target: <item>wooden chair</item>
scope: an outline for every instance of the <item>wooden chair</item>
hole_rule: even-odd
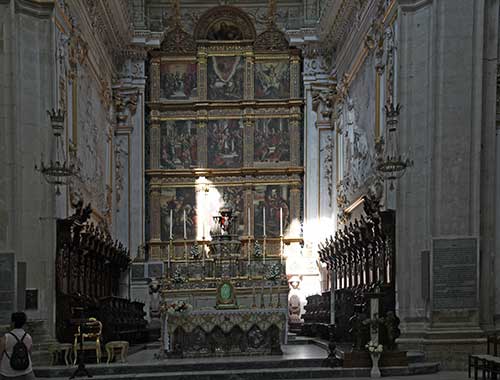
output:
[[[74,342],[73,346],[74,356],[74,364],[78,363],[77,362],[78,351],[80,350],[80,339],[84,340],[83,341],[82,350],[95,350],[96,354],[96,360],[99,365],[101,357],[101,345],[102,327],[102,323],[95,318],[88,318],[86,322],[82,323],[82,325],[78,327],[78,330],[76,334],[74,334]]]

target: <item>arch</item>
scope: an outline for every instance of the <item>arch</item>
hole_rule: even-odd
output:
[[[256,36],[255,28],[251,19],[247,14],[237,7],[229,6],[221,6],[210,9],[201,16],[199,21],[196,26],[194,34],[196,40],[201,40],[222,41],[255,40]]]

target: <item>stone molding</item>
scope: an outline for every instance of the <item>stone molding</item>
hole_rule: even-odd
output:
[[[419,10],[420,9],[433,3],[433,0],[397,0],[400,7],[403,12],[414,12]]]
[[[47,19],[51,17],[53,12],[54,4],[54,0],[15,0],[14,4],[15,6],[15,12],[18,13],[25,14],[39,18]],[[9,4],[9,1],[5,2]]]

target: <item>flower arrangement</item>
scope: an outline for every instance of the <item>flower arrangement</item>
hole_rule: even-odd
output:
[[[383,345],[377,343],[370,340],[365,346],[371,354],[372,353],[382,353],[383,351]]]
[[[189,304],[182,300],[179,300],[167,306],[167,313],[171,315],[180,315],[189,314],[192,310],[193,308],[191,304]]]
[[[254,257],[258,259],[262,258],[263,254],[262,249],[262,247],[258,241],[255,241],[254,248]]]
[[[190,249],[190,255],[192,259],[196,260],[200,258],[201,256],[200,248],[199,248],[198,244],[195,243]]]
[[[177,268],[174,272],[171,280],[173,284],[178,285],[185,283],[187,280],[182,274],[180,268]]]

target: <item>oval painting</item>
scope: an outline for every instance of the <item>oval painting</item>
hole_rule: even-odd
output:
[[[220,291],[220,295],[223,300],[230,300],[232,295],[232,290],[230,285],[226,283],[222,285]]]

